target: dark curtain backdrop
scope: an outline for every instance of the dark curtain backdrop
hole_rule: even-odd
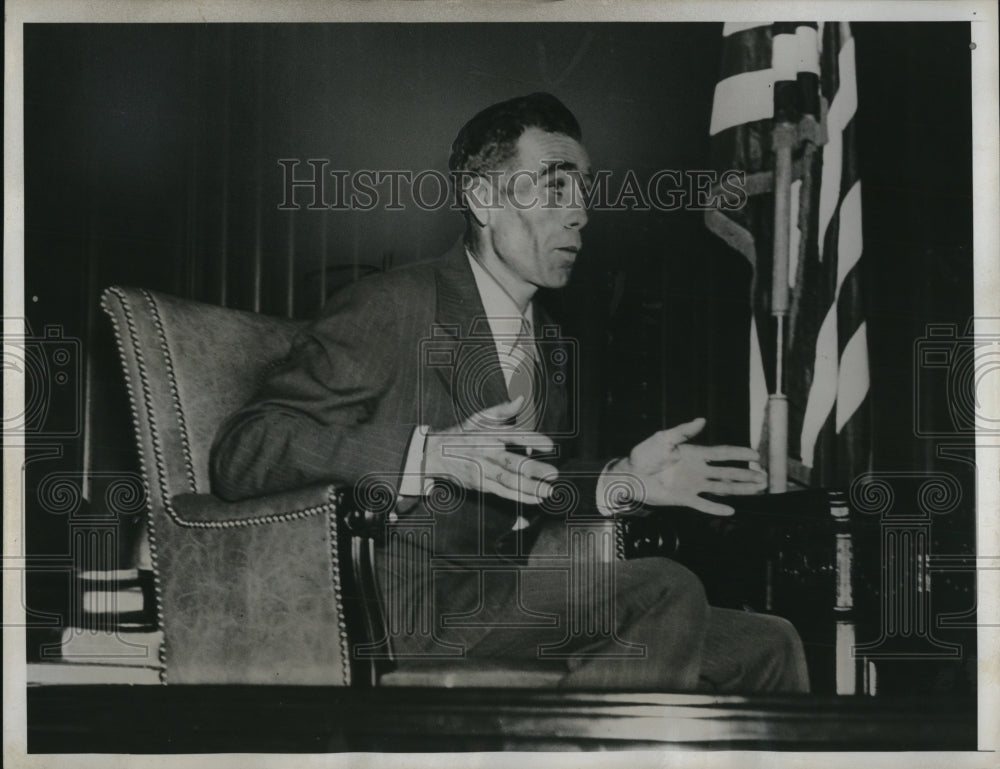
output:
[[[65,550],[65,520],[36,504],[33,483],[54,470],[84,473],[90,506],[100,512],[100,472],[132,471],[136,464],[123,386],[109,330],[96,305],[100,290],[113,283],[137,285],[238,308],[308,318],[335,286],[365,271],[437,256],[460,235],[463,220],[453,210],[279,211],[284,191],[280,159],[328,159],[328,169],[445,170],[450,143],[461,123],[486,104],[535,89],[555,92],[579,117],[594,164],[620,178],[631,168],[642,180],[658,169],[692,170],[707,167],[707,128],[719,61],[721,24],[288,25],[190,25],[27,25],[24,32],[26,216],[25,292],[29,323],[37,336],[47,325],[80,342],[83,400],[54,396],[53,410],[78,410],[83,432],[28,465],[28,537],[36,554]],[[865,245],[871,280],[869,318],[876,467],[961,473],[970,503],[954,537],[963,547],[971,543],[971,469],[936,456],[934,442],[914,435],[914,346],[929,322],[964,324],[972,314],[970,64],[968,24],[855,24],[859,78],[858,116]],[[709,417],[708,440],[745,443],[749,266],[706,234],[699,212],[594,212],[585,234],[585,250],[569,291],[548,300],[585,349],[581,407],[590,418],[584,444],[588,453],[617,452],[655,429],[700,415]],[[916,406],[930,411],[947,409],[944,392]]]

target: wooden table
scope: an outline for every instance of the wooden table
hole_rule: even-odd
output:
[[[220,752],[457,751],[682,748],[788,750],[976,750],[976,713],[974,700],[891,699],[856,697],[724,697],[689,694],[559,692],[534,690],[430,689],[418,688],[350,689],[329,687],[56,685],[28,687],[27,698],[29,752],[96,752],[159,753]]]

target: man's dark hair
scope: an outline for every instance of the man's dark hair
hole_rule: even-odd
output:
[[[543,92],[537,92],[498,103],[484,109],[467,122],[459,132],[453,143],[448,168],[453,172],[465,172],[479,174],[489,170],[498,169],[514,155],[517,141],[527,128],[535,127],[547,132],[564,134],[580,142],[581,136],[580,126],[573,114],[561,101],[551,94]]]

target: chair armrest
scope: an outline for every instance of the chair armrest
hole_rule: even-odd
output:
[[[206,494],[186,494],[174,496],[171,506],[175,517],[182,525],[202,526],[206,524],[233,525],[265,524],[314,514],[321,508],[331,504],[335,505],[337,514],[351,535],[377,539],[385,522],[384,512],[374,510],[363,503],[364,496],[354,487],[339,487],[328,484],[317,484],[300,489],[244,500],[234,503]]]
[[[654,513],[646,516],[624,517],[616,519],[617,533],[621,541],[621,557],[630,558],[653,557],[674,557],[680,546],[680,541],[676,526],[669,516]]]
[[[172,507],[179,524],[199,526],[211,525],[230,526],[267,524],[316,514],[323,508],[333,506],[338,510],[342,510],[344,492],[329,484],[316,484],[299,489],[235,502],[227,502],[209,494],[184,494],[175,496],[172,500]]]
[[[171,510],[154,511],[151,538],[164,643],[163,653],[166,683],[224,683],[349,685],[351,678],[348,642],[343,610],[337,519],[340,496],[332,486],[319,486],[230,504],[208,495],[183,494],[172,498]]]

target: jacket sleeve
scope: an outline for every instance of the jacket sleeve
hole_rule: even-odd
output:
[[[405,404],[393,403],[386,397],[392,387],[402,342],[393,300],[377,281],[361,281],[347,288],[332,299],[323,316],[297,337],[287,358],[268,373],[252,400],[220,426],[211,453],[213,493],[229,501],[283,491],[318,482],[351,484],[373,471],[397,483],[413,427],[403,417]]]

